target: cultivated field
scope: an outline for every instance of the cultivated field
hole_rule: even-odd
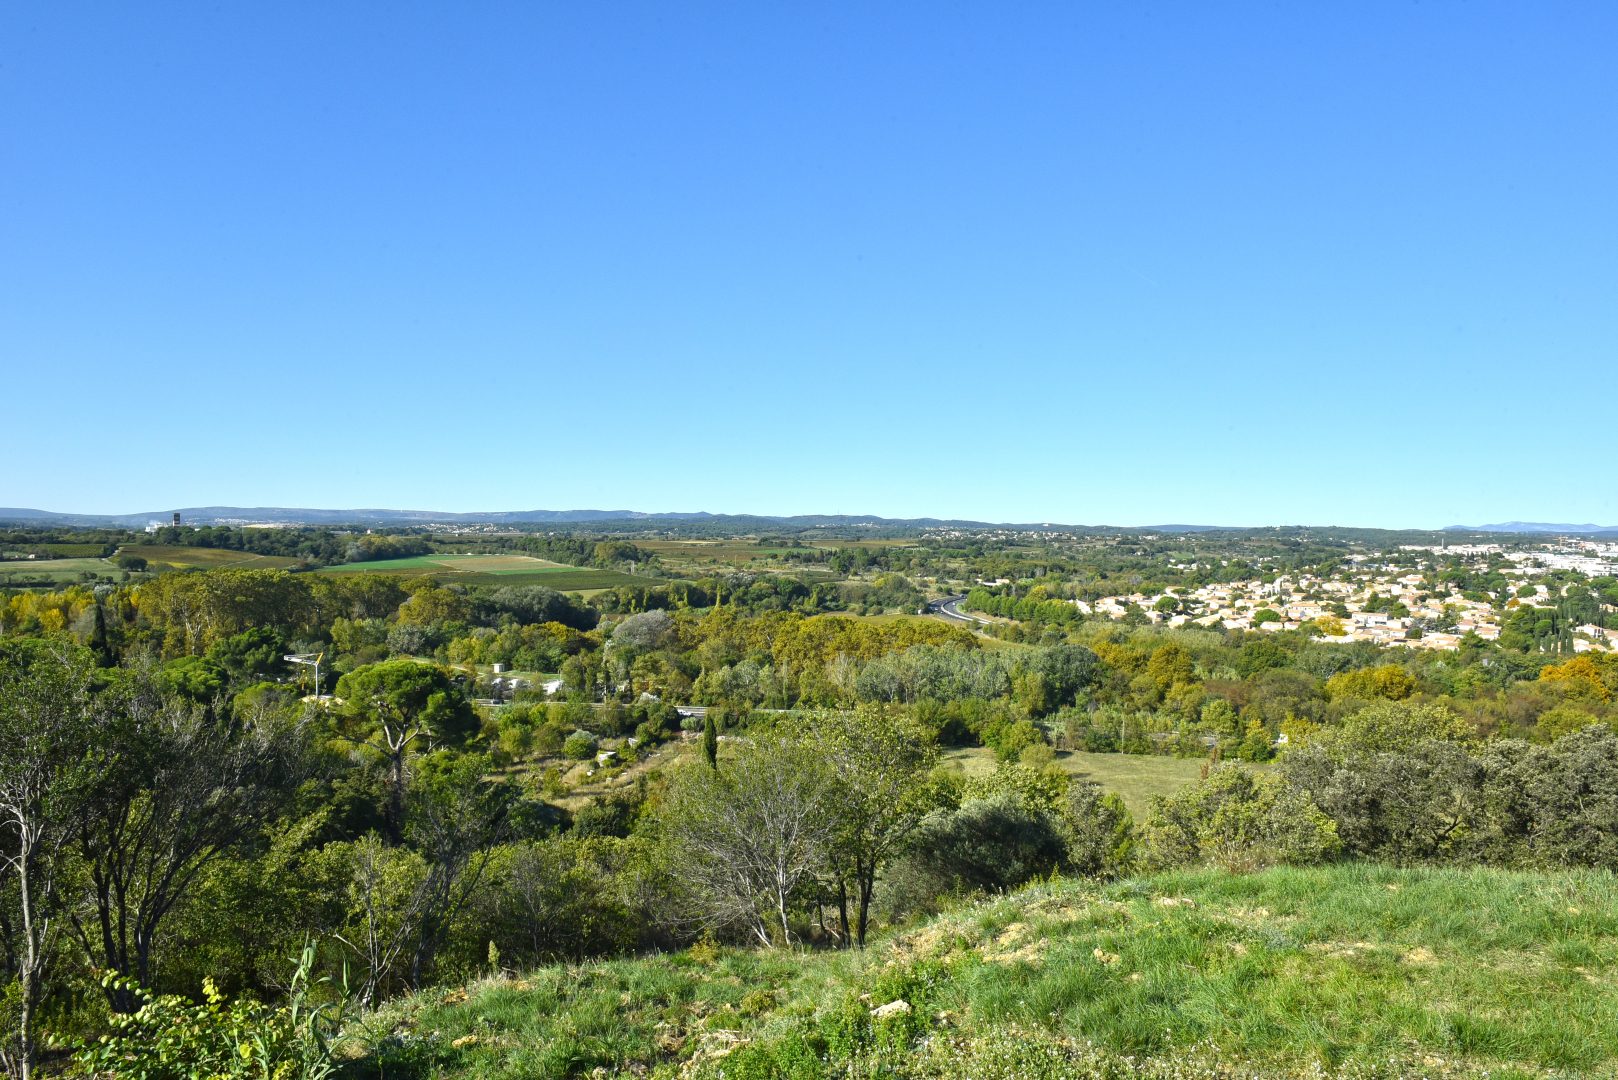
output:
[[[359,572],[382,573],[409,572],[413,574],[442,572],[499,574],[526,573],[553,570],[578,571],[576,567],[522,555],[496,554],[429,554],[404,558],[352,563],[321,569],[321,573],[350,573]]]
[[[607,589],[627,584],[649,584],[660,580],[610,570],[575,567],[526,556],[501,554],[473,555],[434,554],[398,559],[346,564],[315,571],[322,574],[347,574],[370,573],[404,577],[434,576],[441,580],[484,585],[543,585],[564,592]]]
[[[64,543],[36,545],[49,553],[53,559],[99,558],[105,546],[101,544],[70,544]]]
[[[831,551],[847,547],[887,548],[913,546],[914,542],[909,540],[865,541],[824,540],[811,538],[802,541],[802,546],[794,548],[775,543],[743,540],[699,540],[683,541],[663,540],[637,541],[638,546],[657,553],[662,562],[668,566],[700,571],[752,565],[752,569],[782,570],[782,565],[775,561],[779,556]],[[842,576],[811,569],[812,564],[786,563],[785,570],[795,576],[802,574],[811,581],[817,573],[822,579]]]
[[[296,565],[298,560],[290,557],[268,556],[224,549],[177,546],[147,545],[125,545],[119,550],[119,555],[134,555],[147,559],[149,571],[192,569],[287,569]],[[112,564],[100,564],[104,571]]]
[[[119,570],[112,563],[103,561],[98,558],[73,558],[69,559],[8,559],[0,562],[0,584],[16,581],[25,581],[61,583],[71,581],[84,572],[103,574]]]

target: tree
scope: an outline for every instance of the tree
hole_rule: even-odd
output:
[[[1328,679],[1325,685],[1326,695],[1334,700],[1345,698],[1400,700],[1410,697],[1417,688],[1417,680],[1398,665],[1390,664],[1374,668],[1336,674]]]
[[[517,793],[511,785],[487,779],[488,759],[483,755],[441,751],[419,761],[419,776],[409,791],[407,845],[388,845],[373,832],[350,845],[349,924],[334,935],[354,952],[366,969],[355,997],[361,1006],[372,1006],[395,978],[418,990],[455,919],[475,893],[505,831]]]
[[[444,669],[407,660],[392,660],[355,669],[338,680],[337,696],[345,701],[337,737],[351,744],[361,756],[374,756],[382,765],[388,797],[384,829],[390,842],[396,844],[403,840],[405,804],[412,759],[438,745],[461,743],[474,727],[476,717]]]
[[[303,718],[289,716],[267,701],[232,717],[195,702],[162,694],[149,671],[132,669],[100,696],[109,714],[104,726],[106,752],[117,758],[117,770],[105,773],[88,796],[76,830],[77,852],[89,888],[88,919],[75,913],[73,927],[80,944],[103,967],[151,986],[154,947],[160,924],[182,899],[205,867],[257,833],[285,804],[304,775],[308,728]],[[138,1006],[131,989],[110,990],[113,1007],[126,1013]]]
[[[930,807],[922,806],[914,796],[936,755],[929,732],[906,718],[892,718],[867,705],[851,713],[821,713],[811,720],[802,735],[825,755],[833,777],[837,826],[832,865],[838,888],[843,934],[863,949],[868,931],[870,907],[879,870],[896,854],[913,827]],[[850,880],[855,886],[856,920],[851,928],[845,888]]]
[[[745,742],[736,757],[710,769],[693,764],[674,770],[665,800],[664,829],[676,875],[689,891],[702,923],[712,928],[739,928],[766,946],[792,942],[788,915],[791,895],[803,879],[824,865],[836,836],[833,787],[821,748],[773,732]]]
[[[422,762],[420,781],[412,788],[410,834],[412,845],[428,857],[420,922],[415,939],[409,978],[412,989],[419,989],[424,969],[430,964],[456,916],[478,886],[494,847],[502,835],[517,793],[512,784],[487,779],[489,763],[486,756],[443,751]]]
[[[218,570],[192,574],[163,574],[140,588],[140,613],[163,632],[163,652],[166,657],[203,654],[215,641],[255,627],[290,630],[304,623],[315,610],[307,583],[284,570]]]
[[[102,720],[91,692],[91,662],[85,657],[56,652],[39,642],[0,643],[0,825],[6,844],[0,851],[0,886],[13,879],[18,910],[15,926],[8,912],[2,928],[21,994],[17,1047],[0,1047],[0,1064],[26,1080],[30,1080],[37,1058],[35,1024],[62,916],[60,886],[74,823],[86,796],[108,767],[97,732]]]
[[[1475,737],[1474,731],[1465,720],[1442,705],[1379,700],[1350,715],[1339,728],[1323,728],[1315,737],[1316,741],[1328,747],[1336,754],[1394,752],[1406,750],[1427,739],[1466,741]]]
[[[361,1009],[372,1006],[393,975],[398,962],[417,938],[428,891],[425,886],[427,871],[426,860],[419,852],[386,844],[373,832],[352,844],[352,868],[348,889],[349,925],[333,935],[355,952],[366,970],[354,997]]]
[[[705,759],[710,767],[717,769],[717,729],[715,720],[711,712],[705,712],[703,730],[703,752]]]

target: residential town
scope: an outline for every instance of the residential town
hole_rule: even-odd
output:
[[[1085,614],[1102,614],[1120,620],[1134,607],[1154,623],[1279,632],[1314,623],[1320,640],[1336,643],[1370,641],[1385,647],[1399,646],[1454,651],[1469,633],[1487,642],[1500,638],[1502,619],[1521,606],[1553,608],[1565,586],[1553,587],[1535,581],[1550,571],[1571,571],[1590,577],[1618,574],[1618,545],[1582,543],[1546,545],[1545,551],[1505,553],[1491,544],[1459,548],[1415,547],[1406,548],[1475,558],[1500,557],[1517,564],[1499,571],[1522,584],[1503,599],[1494,593],[1466,595],[1454,584],[1435,584],[1434,574],[1377,564],[1373,556],[1353,556],[1329,579],[1302,574],[1276,576],[1273,581],[1209,585],[1190,590],[1171,589],[1156,595],[1137,593],[1104,597],[1094,603],[1071,601]],[[1589,623],[1574,629],[1574,651],[1618,651],[1618,633]]]

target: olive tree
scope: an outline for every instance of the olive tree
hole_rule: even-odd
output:
[[[689,894],[699,922],[707,927],[740,929],[766,946],[790,943],[789,906],[793,892],[803,880],[823,866],[836,839],[833,784],[822,750],[786,735],[771,732],[743,742],[735,756],[717,759],[715,767],[692,761],[673,771],[665,801],[664,830],[675,874]]]

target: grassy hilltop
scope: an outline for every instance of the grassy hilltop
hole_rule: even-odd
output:
[[[1233,875],[1212,871],[1163,875],[1109,884],[1061,880],[962,905],[859,953],[738,950],[701,945],[676,954],[542,968],[394,1001],[377,1015],[357,1076],[557,1077],[595,1072],[740,1078],[878,1075],[964,1077],[1612,1075],[1618,1063],[1618,883],[1606,872],[1522,873],[1488,870],[1404,870],[1356,864]]]

